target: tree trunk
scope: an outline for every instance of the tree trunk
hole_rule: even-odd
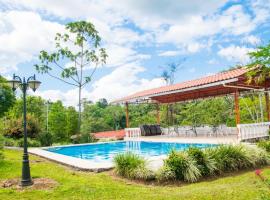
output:
[[[79,101],[78,108],[79,106],[78,120],[78,134],[82,133],[81,132],[81,84],[79,87]]]

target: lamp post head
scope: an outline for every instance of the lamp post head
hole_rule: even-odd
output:
[[[13,79],[8,81],[8,83],[14,92],[19,86],[20,86],[21,82],[20,80],[16,79],[16,77],[14,73],[13,75]]]
[[[41,82],[36,80],[35,74],[30,81],[29,79],[27,83],[30,88],[35,92],[38,87],[40,86]]]

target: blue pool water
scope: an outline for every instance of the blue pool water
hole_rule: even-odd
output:
[[[118,142],[100,143],[83,145],[71,146],[61,147],[47,148],[48,151],[69,156],[100,162],[105,160],[107,161],[111,161],[115,155],[124,152],[131,151],[137,154],[147,158],[155,156],[165,155],[169,153],[172,149],[178,150],[182,150],[186,149],[191,146],[201,148],[211,147],[216,145],[208,144],[192,144],[176,143],[156,142],[134,141],[124,141],[122,142]]]

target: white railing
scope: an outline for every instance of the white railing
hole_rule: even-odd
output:
[[[270,122],[262,122],[262,123],[244,124],[238,124],[237,126],[239,135],[238,136],[238,140],[240,141],[248,139],[252,139],[265,137],[269,136],[269,130]]]
[[[128,138],[140,137],[141,136],[141,132],[140,128],[125,128],[125,136]]]
[[[237,128],[235,127],[228,127],[225,125],[221,125],[217,127],[215,133],[213,128],[209,126],[205,125],[205,126],[196,127],[196,132],[198,137],[212,137],[231,136],[236,136],[237,134]],[[161,128],[162,130],[162,135],[169,136],[167,137],[173,136],[192,137],[196,136],[191,126],[179,126],[177,127],[173,127]]]

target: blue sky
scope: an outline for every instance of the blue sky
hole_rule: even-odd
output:
[[[246,53],[255,50],[257,46],[268,44],[270,37],[270,0],[253,0],[247,1],[229,0],[191,0],[187,1],[181,0],[106,0],[102,1],[92,0],[64,0],[60,1],[48,0],[0,0],[0,74],[8,78],[14,73],[24,77],[36,73],[33,66],[38,61],[37,57],[41,49],[53,51],[53,41],[55,33],[63,31],[65,23],[78,20],[86,20],[92,22],[102,37],[103,45],[107,50],[108,56],[107,64],[99,68],[92,81],[83,91],[83,97],[93,101],[103,98],[111,100],[130,94],[137,91],[160,86],[165,84],[160,76],[165,66],[169,63],[185,59],[180,70],[176,74],[176,82],[188,80],[215,73],[237,65],[244,65],[250,61]],[[38,79],[42,81],[42,85],[35,94],[54,101],[60,98],[67,105],[77,105],[77,90],[71,86],[62,83],[47,76],[37,74]],[[89,74],[92,71],[84,71]]]

